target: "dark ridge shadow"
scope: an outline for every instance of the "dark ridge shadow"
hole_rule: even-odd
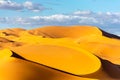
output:
[[[116,65],[106,60],[101,59],[102,64],[103,68],[107,73],[107,74],[113,78],[119,79],[120,80],[120,65]]]
[[[47,38],[45,37],[56,38],[52,35],[50,35],[44,32],[40,32],[45,35],[42,37]]]
[[[20,58],[18,59],[26,60],[26,59],[12,51],[13,55],[12,53],[11,57]]]
[[[11,36],[20,37],[18,35],[10,33],[5,32],[1,32],[6,36]]]
[[[102,35],[110,38],[120,39],[120,36],[118,36],[114,34],[109,33],[101,29],[100,30],[102,33]]]

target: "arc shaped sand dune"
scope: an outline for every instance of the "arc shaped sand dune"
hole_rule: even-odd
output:
[[[27,59],[38,63],[43,64],[50,67],[60,70],[73,74],[78,75],[84,75],[88,74],[93,73],[100,69],[101,65],[101,64],[98,58],[93,55],[92,55],[88,52],[81,49],[65,47],[56,45],[48,45],[44,44],[46,45],[33,45],[25,46],[17,48],[12,49],[14,52],[22,56]],[[23,49],[24,47],[24,51]]]
[[[0,80],[120,80],[120,67],[119,69],[120,63],[120,42],[119,37],[101,30],[98,28],[94,26],[66,26],[68,27],[60,26],[49,26],[47,27],[43,27],[35,29],[29,30],[22,29],[18,28],[12,29],[0,30]]]

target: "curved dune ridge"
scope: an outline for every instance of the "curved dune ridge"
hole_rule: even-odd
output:
[[[44,26],[46,27],[42,27],[30,30],[27,30],[19,28],[8,29],[0,30],[0,80],[120,80],[120,37],[106,32],[94,26]]]

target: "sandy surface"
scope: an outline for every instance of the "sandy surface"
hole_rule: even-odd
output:
[[[30,30],[27,30],[19,28],[8,29],[0,30],[0,80],[120,80],[120,42],[119,37],[115,38],[117,36],[107,33],[107,37],[99,28],[92,26],[45,26],[47,27],[42,27]]]

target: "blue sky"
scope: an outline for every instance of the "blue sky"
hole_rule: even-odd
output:
[[[27,29],[35,28],[37,27],[49,25],[68,25],[66,26],[73,25],[90,25],[97,26],[107,31],[115,34],[120,35],[120,4],[120,0],[0,0],[0,29],[9,28],[19,27]]]

